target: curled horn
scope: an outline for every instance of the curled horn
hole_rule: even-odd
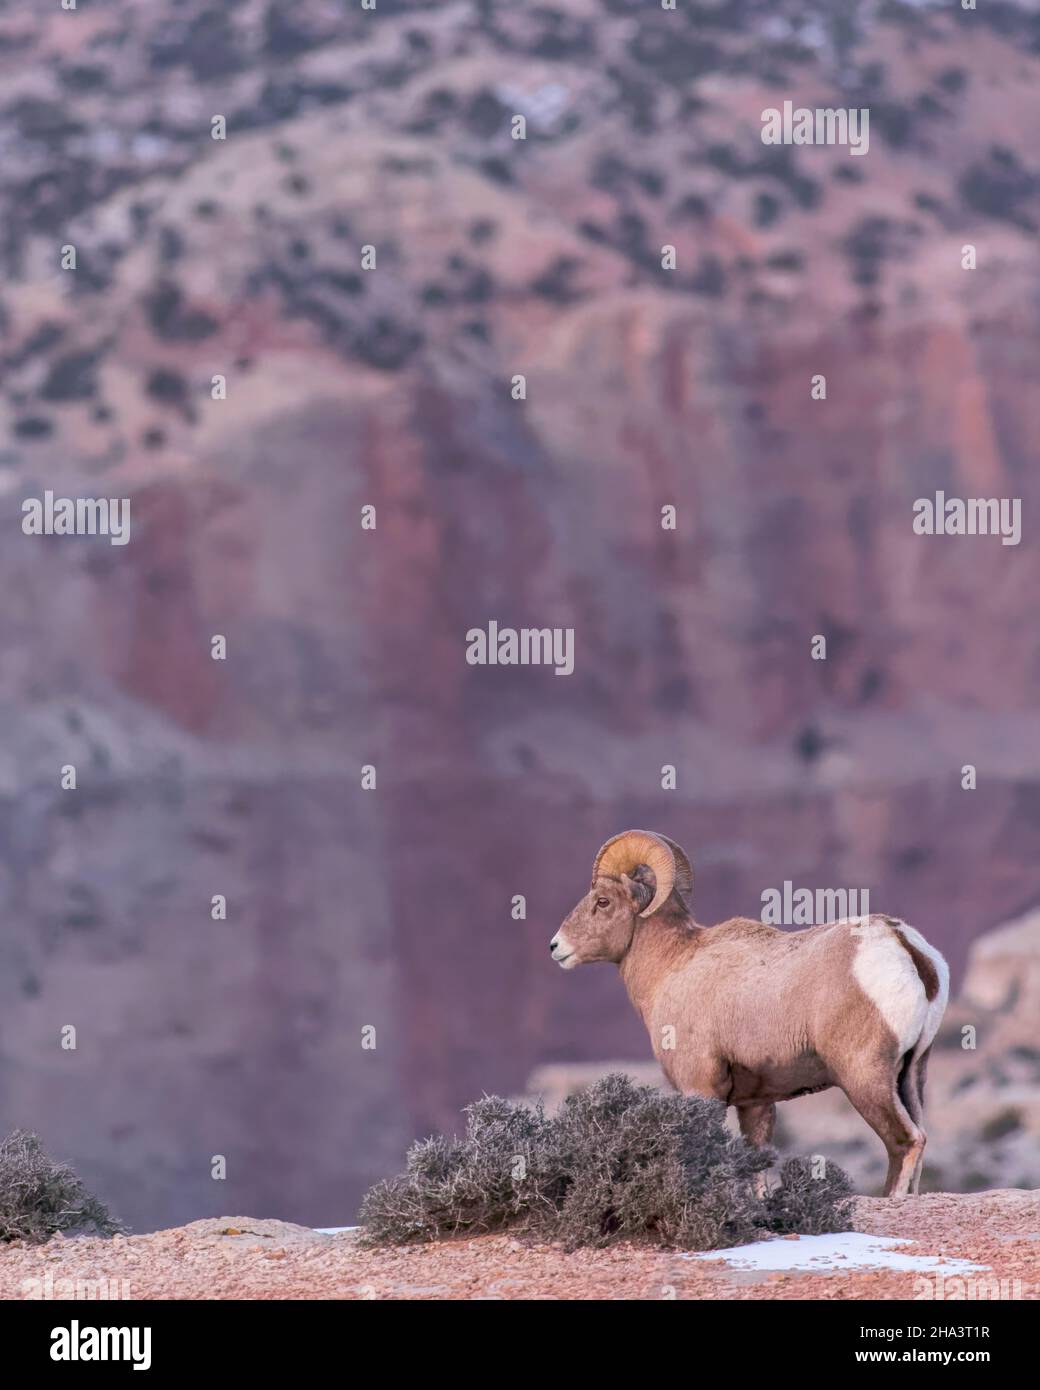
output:
[[[595,859],[592,877],[593,885],[599,876],[619,877],[623,874],[631,874],[639,864],[645,864],[653,871],[655,878],[655,892],[651,903],[639,915],[646,918],[656,912],[667,899],[674,887],[678,888],[681,896],[685,898],[692,888],[692,870],[685,854],[675,843],[656,833],[630,829],[610,839],[602,846]]]
[[[672,850],[676,865],[676,870],[674,887],[688,911],[691,902],[694,877],[693,869],[689,859],[684,850],[675,842],[668,837],[663,835],[657,836],[666,843]]]

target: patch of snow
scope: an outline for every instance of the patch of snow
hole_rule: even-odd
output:
[[[872,1268],[911,1272],[938,1271],[952,1275],[989,1268],[957,1258],[904,1253],[894,1247],[914,1245],[911,1240],[854,1232],[841,1232],[827,1235],[802,1236],[795,1240],[776,1238],[724,1250],[685,1254],[682,1258],[709,1260],[722,1259],[736,1268],[767,1271],[819,1272],[857,1268]]]
[[[345,1226],[347,1227],[324,1228],[313,1228],[317,1233],[331,1235],[350,1232],[360,1229],[358,1226]]]

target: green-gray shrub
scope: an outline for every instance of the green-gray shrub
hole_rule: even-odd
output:
[[[813,1233],[843,1228],[850,1185],[842,1170],[828,1164],[826,1178],[814,1181],[798,1160],[784,1164],[778,1188],[763,1199],[754,1192],[754,1177],[775,1162],[775,1151],[753,1149],[724,1126],[725,1107],[718,1101],[664,1094],[615,1073],[567,1099],[551,1119],[541,1109],[489,1096],[467,1107],[467,1128],[463,1138],[430,1138],[411,1147],[403,1174],[376,1184],[363,1199],[360,1218],[367,1244],[398,1244],[506,1230],[557,1241],[570,1248],[629,1240],[693,1249],[725,1248],[774,1231],[802,1230]]]
[[[0,1242],[14,1241],[42,1242],[59,1232],[110,1236],[124,1229],[97,1198],[90,1194],[72,1169],[51,1159],[44,1151],[37,1135],[18,1129],[0,1144]]]
[[[811,1161],[801,1157],[786,1159],[781,1168],[779,1185],[768,1193],[765,1200],[769,1229],[778,1234],[823,1234],[847,1229],[852,1195],[851,1183],[846,1173],[835,1164],[827,1162],[821,1175],[816,1177]]]

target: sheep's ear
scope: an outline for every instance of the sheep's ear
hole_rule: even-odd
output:
[[[623,873],[620,880],[631,898],[637,912],[642,912],[652,900],[654,895],[654,886],[645,882],[643,878],[643,873],[649,873],[644,866],[638,866],[632,877]]]

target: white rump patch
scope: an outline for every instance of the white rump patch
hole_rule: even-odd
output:
[[[926,1019],[916,1051],[919,1055],[930,1045],[940,1026],[949,999],[949,967],[944,957],[913,927],[902,922],[899,930],[919,951],[930,959],[935,967],[939,983],[938,991],[934,999],[929,1003]]]
[[[853,974],[860,987],[876,1007],[896,1039],[900,1054],[912,1050],[920,1043],[920,1052],[929,1044],[945,1009],[949,975],[945,960],[918,932],[902,923],[895,929],[876,917],[857,924]],[[939,993],[931,1003],[926,998],[925,989],[912,958],[896,934],[898,930],[935,964],[940,983]]]

